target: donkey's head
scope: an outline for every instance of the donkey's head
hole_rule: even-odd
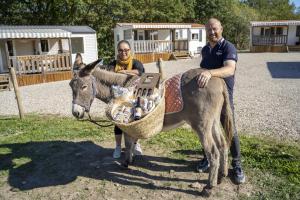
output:
[[[92,103],[97,93],[96,85],[94,76],[92,76],[92,73],[96,66],[100,63],[101,63],[102,59],[99,59],[87,65],[86,65],[82,62],[82,58],[80,54],[77,54],[76,59],[74,63],[73,70],[74,68],[74,75],[72,79],[69,84],[72,90],[73,99],[72,104],[72,114],[77,118],[83,118],[85,112],[89,112]]]

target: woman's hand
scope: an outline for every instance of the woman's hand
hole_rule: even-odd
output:
[[[120,73],[130,75],[138,75],[138,71],[136,70],[121,70],[117,72]]]

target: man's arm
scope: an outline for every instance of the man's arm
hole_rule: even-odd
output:
[[[202,72],[199,76],[197,81],[200,88],[201,87],[205,87],[212,76],[216,77],[225,78],[234,75],[235,70],[236,66],[236,61],[234,60],[227,60],[225,61],[224,62],[224,66],[216,69],[206,70]]]

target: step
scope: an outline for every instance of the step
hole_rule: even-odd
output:
[[[288,46],[289,51],[300,51],[300,46]]]
[[[10,90],[10,79],[8,74],[0,74],[0,91],[5,91]]]

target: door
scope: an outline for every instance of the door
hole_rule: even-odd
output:
[[[8,71],[7,61],[7,57],[5,47],[5,42],[4,40],[0,40],[0,73],[7,73]]]

